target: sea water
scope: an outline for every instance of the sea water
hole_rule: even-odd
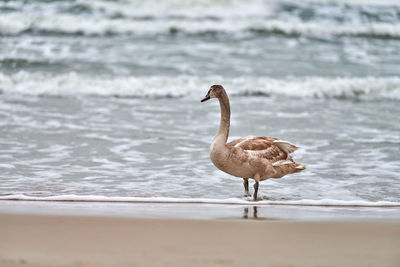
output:
[[[223,173],[214,167],[209,158],[209,146],[218,127],[220,115],[217,100],[199,103],[212,84],[222,84],[230,95],[232,113],[230,140],[249,135],[271,136],[292,142],[301,148],[293,154],[296,161],[307,165],[307,171],[262,182],[260,186],[261,204],[341,205],[346,206],[400,206],[400,5],[398,1],[261,1],[214,0],[198,1],[155,0],[143,1],[18,1],[0,1],[0,199],[7,200],[170,202],[236,204],[251,203],[243,195],[242,179]]]

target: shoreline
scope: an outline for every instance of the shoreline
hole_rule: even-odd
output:
[[[397,266],[400,262],[400,221],[392,222],[349,222],[318,222],[247,220],[200,220],[178,219],[148,219],[92,216],[73,216],[0,214],[0,266],[216,266],[382,266]]]
[[[242,219],[246,218],[264,220],[316,221],[400,221],[400,208],[396,207],[365,207],[343,206],[338,207],[334,206],[308,206],[286,205],[256,205],[256,203],[243,204],[195,203],[148,203],[112,202],[90,202],[68,201],[44,201],[0,200],[0,214],[20,214],[43,215],[66,216],[100,216],[155,219],[193,219],[208,220],[212,219],[223,220]]]
[[[61,195],[59,196],[37,197],[22,195],[10,195],[8,196],[0,196],[0,201],[20,201],[43,202],[68,202],[95,203],[132,203],[140,204],[144,203],[155,204],[210,204],[233,205],[266,206],[289,206],[312,207],[348,207],[361,208],[366,207],[389,208],[400,208],[400,202],[382,201],[350,200],[322,199],[315,200],[311,199],[293,200],[271,200],[261,199],[253,202],[252,197],[247,199],[235,198],[219,199],[197,198],[185,198],[163,197],[154,197],[150,198],[146,197],[117,197],[95,196]]]

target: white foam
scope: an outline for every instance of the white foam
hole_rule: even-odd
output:
[[[353,78],[323,78],[319,77],[276,79],[265,77],[241,77],[225,79],[218,76],[199,77],[187,76],[168,77],[164,76],[138,77],[114,77],[110,78],[97,76],[91,76],[74,73],[61,74],[57,75],[41,73],[30,73],[22,71],[14,74],[5,74],[0,72],[0,92],[10,94],[69,96],[87,95],[133,97],[168,97],[195,96],[202,95],[211,84],[223,84],[231,95],[255,94],[307,98],[311,97],[322,98],[355,98],[400,100],[400,77],[375,77]]]
[[[90,9],[97,13],[109,15],[122,15],[128,17],[164,17],[182,16],[191,18],[195,18],[207,16],[220,17],[229,17],[258,16],[268,14],[267,6],[264,0],[249,0],[245,1],[237,0],[226,0],[222,1],[208,0],[192,0],[188,1],[176,0],[164,0],[126,1],[122,4],[118,1],[111,1],[93,0],[89,1],[83,0],[78,0],[77,3],[90,7]],[[275,4],[270,1],[268,6]]]
[[[374,0],[300,0],[305,2],[309,2],[316,3],[314,2],[327,3],[345,4],[360,5],[368,5],[379,6],[392,5],[396,5],[399,3],[398,0],[382,0],[378,1]]]
[[[298,200],[287,200],[283,201],[269,200],[254,201],[236,198],[219,199],[197,198],[183,198],[161,197],[112,197],[88,195],[84,196],[72,195],[65,195],[42,197],[37,197],[17,194],[13,195],[0,196],[0,200],[38,201],[62,201],[67,202],[71,201],[76,202],[116,202],[139,203],[163,203],[202,204],[215,204],[238,205],[285,205],[308,206],[326,206],[349,207],[400,207],[400,202],[380,201],[372,202],[374,201],[356,200],[338,200],[330,199],[312,200],[308,199]]]
[[[28,30],[35,31],[54,32],[72,34],[81,33],[87,35],[122,34],[167,34],[173,31],[178,31],[193,34],[212,32],[231,33],[229,34],[242,33],[251,31],[268,32],[276,32],[289,35],[300,35],[318,37],[334,35],[360,35],[382,37],[400,38],[400,26],[389,23],[369,23],[365,24],[357,23],[345,23],[341,24],[330,22],[304,22],[281,20],[268,20],[262,17],[254,17],[252,16],[244,18],[236,17],[222,18],[217,20],[209,18],[204,18],[200,20],[184,20],[175,18],[150,20],[133,20],[129,18],[112,19],[101,17],[90,17],[78,16],[67,14],[47,15],[29,14],[22,12],[15,12],[0,15],[0,33],[7,34],[18,34]]]

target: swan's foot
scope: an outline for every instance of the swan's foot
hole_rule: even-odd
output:
[[[246,197],[251,196],[249,192],[249,189],[248,178],[243,178],[243,183],[245,191],[245,192],[244,196]]]
[[[257,201],[257,197],[259,185],[259,182],[256,181],[254,184],[254,193],[253,197],[254,201]]]

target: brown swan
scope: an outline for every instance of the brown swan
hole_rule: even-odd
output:
[[[219,128],[210,148],[210,158],[214,165],[221,170],[227,173],[237,177],[243,178],[244,182],[245,195],[249,197],[248,179],[255,179],[253,199],[257,201],[257,195],[259,186],[259,182],[271,178],[280,178],[287,174],[299,172],[307,168],[302,164],[295,163],[290,154],[298,148],[289,142],[270,137],[260,137],[250,136],[238,139],[231,142],[227,143],[230,125],[230,105],[228,96],[224,88],[220,85],[212,85],[207,94],[200,102],[206,101],[212,98],[218,98],[221,110],[221,119]]]

